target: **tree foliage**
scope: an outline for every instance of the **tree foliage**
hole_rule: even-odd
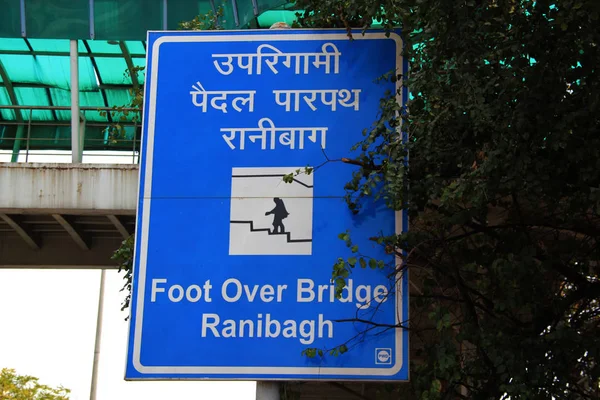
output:
[[[189,21],[184,21],[180,22],[178,26],[179,30],[223,30],[223,24],[227,21],[223,20],[224,14],[224,9],[222,5],[219,5],[215,11],[211,10],[205,14],[200,14],[195,17]]]
[[[127,134],[124,123],[129,122],[136,124],[141,122],[141,114],[143,107],[143,87],[139,86],[133,86],[129,91],[129,100],[127,105],[113,105],[111,110],[107,111],[99,111],[100,116],[109,117],[113,121],[106,129],[109,139],[112,144],[116,144],[120,140],[127,140]],[[123,74],[124,79],[129,79],[138,81],[143,79],[145,66],[133,66],[131,69],[127,68]]]
[[[32,376],[22,375],[18,375],[14,369],[3,368],[0,372],[0,400],[68,400],[69,390],[62,387],[56,388],[52,388],[48,386],[40,384],[38,378]]]
[[[404,33],[405,53],[411,64],[408,76],[401,77],[413,96],[403,111],[392,96],[383,100],[380,116],[365,133],[361,156],[352,161],[360,166],[346,187],[348,205],[358,213],[365,199],[380,197],[396,210],[408,210],[411,222],[410,233],[373,240],[398,252],[414,283],[411,304],[411,345],[420,350],[410,374],[415,395],[423,399],[452,398],[493,399],[598,399],[600,388],[600,303],[599,257],[600,145],[600,48],[600,2],[593,0],[300,0],[298,6],[307,10],[298,20],[302,27],[332,27],[355,28],[368,28],[375,18],[388,30],[399,25]],[[401,125],[409,140],[399,141],[396,129]],[[346,261],[347,270],[355,267]]]
[[[125,291],[126,295],[122,303],[121,311],[125,310],[130,306],[131,298],[133,264],[134,252],[134,235],[131,235],[121,243],[121,245],[112,255],[112,260],[118,263],[119,267],[118,273],[124,273],[123,278],[124,282],[120,291]]]

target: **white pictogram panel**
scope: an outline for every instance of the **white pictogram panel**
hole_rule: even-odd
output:
[[[229,255],[312,255],[313,175],[303,174],[295,176],[292,183],[284,183],[283,176],[302,168],[296,167],[272,167],[268,168],[232,168]]]

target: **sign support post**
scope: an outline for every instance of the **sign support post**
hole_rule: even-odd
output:
[[[256,400],[280,400],[280,383],[278,382],[261,381],[257,381],[256,390]]]

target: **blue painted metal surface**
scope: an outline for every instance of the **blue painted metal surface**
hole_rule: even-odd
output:
[[[389,277],[396,261],[368,238],[406,228],[406,220],[380,203],[371,204],[355,217],[344,204],[344,186],[357,168],[335,160],[356,155],[350,148],[362,139],[362,131],[376,120],[379,104],[386,91],[395,93],[400,83],[375,80],[392,70],[402,74],[401,39],[396,33],[387,38],[382,32],[370,32],[351,41],[342,30],[281,30],[277,31],[149,32],[146,96],[130,338],[126,379],[186,379],[395,380],[408,378],[408,331],[388,328],[408,318],[408,278]],[[338,258],[356,256],[337,235],[347,231],[363,256],[383,260],[388,266],[382,270],[356,267],[348,277],[348,285],[340,299],[333,297],[334,286],[330,282],[332,267]],[[335,357],[326,351],[344,343],[349,351]],[[306,348],[322,349],[323,355],[309,358],[301,354]],[[283,175],[301,169],[292,183],[283,183]],[[306,165],[315,168],[313,173],[301,173]]]

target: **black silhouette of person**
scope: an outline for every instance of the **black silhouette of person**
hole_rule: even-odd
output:
[[[273,223],[273,229],[272,233],[275,234],[279,229],[279,233],[285,233],[285,228],[282,222],[282,220],[286,218],[289,214],[286,209],[283,201],[279,198],[274,198],[275,208],[265,213],[266,216],[271,214],[274,216]]]

